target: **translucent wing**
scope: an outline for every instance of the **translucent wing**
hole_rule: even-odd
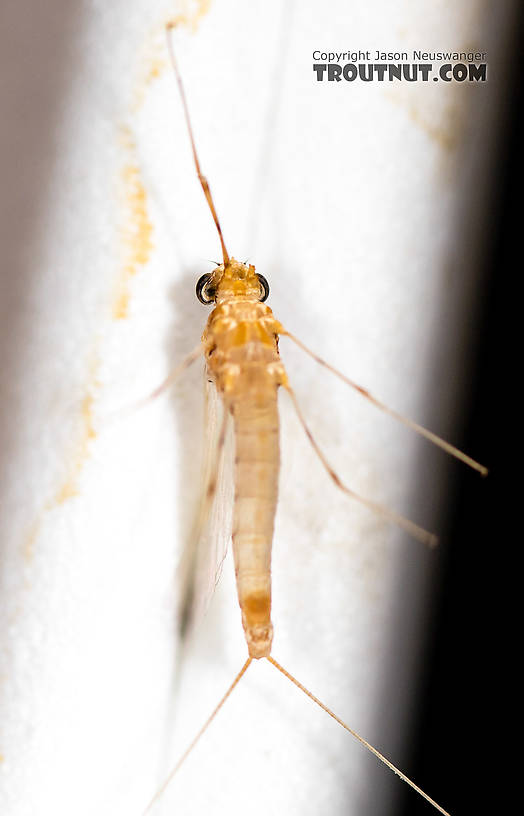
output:
[[[200,499],[190,537],[181,565],[183,591],[180,613],[181,629],[183,635],[200,620],[206,612],[214,590],[219,580],[231,535],[234,494],[233,472],[234,444],[232,421],[230,416],[226,413],[213,383],[206,382],[205,443],[201,483],[202,487]]]

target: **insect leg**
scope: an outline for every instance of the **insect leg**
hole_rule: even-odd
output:
[[[170,388],[175,382],[203,352],[203,345],[200,343],[176,368],[172,370],[164,381],[147,396],[130,405],[115,412],[106,417],[105,421],[111,423],[116,420],[120,420],[145,407]]]
[[[200,342],[181,363],[169,373],[165,380],[146,397],[137,403],[137,407],[142,407],[155,399],[170,388],[175,382],[192,364],[203,352],[203,346]]]
[[[426,438],[434,444],[472,468],[476,470],[483,476],[487,475],[488,469],[461,451],[432,432],[392,409],[377,399],[366,389],[356,383],[332,366],[313,352],[295,336],[283,329],[280,334],[288,337],[315,360],[319,364],[327,369],[344,382],[367,399],[377,407],[420,435]]]
[[[424,544],[433,547],[438,543],[437,537],[408,519],[380,504],[361,496],[345,485],[329,463],[316,441],[304,418],[293,390],[288,384],[284,383],[283,387],[288,391],[293,402],[297,415],[314,450],[335,485],[342,491],[370,509],[406,531],[410,536]]]

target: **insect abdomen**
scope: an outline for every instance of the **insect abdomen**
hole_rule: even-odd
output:
[[[264,400],[247,397],[236,404],[233,411],[236,447],[235,468],[235,502],[233,520],[233,549],[239,601],[242,612],[242,619],[250,656],[256,659],[270,655],[273,632],[271,620],[271,551],[278,490],[279,456],[279,425],[275,390]]]

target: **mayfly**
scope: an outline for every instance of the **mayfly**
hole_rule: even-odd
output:
[[[278,341],[281,336],[289,338],[316,361],[383,411],[484,475],[486,468],[421,426],[397,413],[318,356],[281,324],[265,302],[269,294],[269,283],[251,264],[239,262],[229,254],[208,182],[201,169],[183,85],[171,41],[171,26],[167,26],[168,49],[180,95],[197,175],[215,224],[222,250],[222,263],[198,279],[196,291],[199,302],[214,306],[199,344],[154,393],[156,395],[172,384],[203,352],[205,358],[207,377],[214,384],[223,404],[223,412],[216,449],[205,492],[204,516],[208,513],[215,494],[229,419],[233,422],[235,445],[234,483],[235,489],[232,529],[233,551],[239,606],[249,656],[224,696],[146,808],[146,814],[162,794],[201,736],[254,661],[264,658],[441,813],[448,813],[367,741],[344,722],[282,666],[272,655],[273,626],[271,618],[271,552],[278,491],[279,463],[279,419],[277,407],[277,389],[282,388],[289,394],[300,422],[316,454],[337,488],[425,544],[433,547],[437,538],[410,520],[375,502],[356,493],[343,482],[329,463],[307,425],[279,355]]]

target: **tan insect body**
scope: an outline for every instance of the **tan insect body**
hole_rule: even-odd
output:
[[[282,328],[267,305],[261,302],[261,285],[253,266],[243,264],[231,258],[229,264],[218,267],[213,274],[211,285],[215,289],[217,306],[210,315],[202,339],[204,346],[208,372],[223,400],[225,409],[233,416],[235,439],[235,499],[232,536],[238,597],[242,613],[242,620],[250,657],[258,658],[270,655],[273,633],[271,618],[271,551],[278,490],[279,458],[279,421],[276,394],[280,385],[287,385],[287,376],[278,352],[278,335]]]

